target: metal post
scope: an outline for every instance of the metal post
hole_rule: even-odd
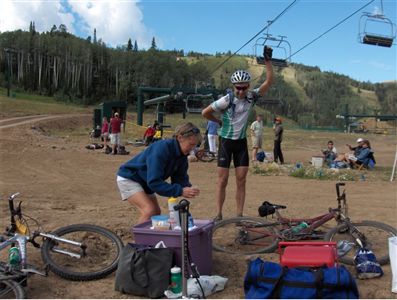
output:
[[[143,126],[143,112],[144,108],[143,105],[143,93],[142,88],[138,88],[137,111],[137,125]]]
[[[393,181],[396,167],[397,161],[397,144],[396,146],[396,150],[395,157],[393,165],[392,172],[390,180],[391,183]]]
[[[181,249],[182,259],[181,263],[182,271],[182,298],[188,298],[187,283],[187,279],[189,278],[189,274],[188,247],[188,214],[190,202],[186,199],[182,199],[174,208],[175,211],[179,211],[180,216],[181,234]]]
[[[188,232],[187,216],[187,212],[185,211],[181,211],[181,216],[180,214],[181,222],[181,245],[182,263],[181,261],[182,267],[182,298],[187,298],[188,295],[187,290],[187,285],[188,271],[187,250],[186,243],[186,239]]]

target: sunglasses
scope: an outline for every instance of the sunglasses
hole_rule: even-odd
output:
[[[239,91],[244,91],[248,89],[248,86],[235,86],[235,89]]]
[[[200,130],[198,128],[194,127],[180,134],[183,136],[197,135],[200,134]]]

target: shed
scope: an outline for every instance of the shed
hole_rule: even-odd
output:
[[[102,127],[102,121],[103,117],[107,117],[109,121],[112,116],[113,116],[115,112],[118,112],[121,119],[124,121],[126,120],[127,106],[127,102],[125,101],[110,101],[108,102],[104,102],[100,104],[99,104],[98,108],[94,109],[94,113],[93,120],[94,130],[98,126]]]

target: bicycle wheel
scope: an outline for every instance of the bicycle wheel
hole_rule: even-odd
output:
[[[260,218],[246,217],[238,217],[236,218],[227,219],[215,224],[213,231],[213,236],[212,241],[213,245],[213,249],[223,252],[234,254],[252,254],[268,252],[272,252],[277,248],[279,232],[275,225],[273,225]]]
[[[196,154],[197,159],[203,162],[210,162],[214,160],[215,158],[215,154],[209,151],[204,149],[201,149],[197,151]]]
[[[21,285],[17,282],[13,280],[1,280],[0,283],[0,299],[25,299],[26,295],[25,291]]]
[[[49,265],[50,270],[63,278],[78,281],[84,281],[98,279],[102,278],[113,272],[117,267],[120,254],[123,247],[123,243],[117,235],[107,229],[99,226],[87,224],[76,224],[57,229],[51,233],[61,238],[83,243],[86,247],[85,252],[79,247],[70,244],[49,239],[45,240],[42,247],[42,257],[44,262]],[[79,259],[56,251],[66,251],[74,253],[78,253],[82,255]]]
[[[348,229],[346,224],[341,224],[327,232],[324,238],[325,241],[332,241],[337,242],[343,240],[351,242],[354,246],[347,254],[339,258],[340,261],[346,264],[353,265],[356,252],[360,247],[357,242],[356,239],[357,234],[354,234],[355,227],[365,237],[361,239],[364,245],[363,246],[374,253],[379,264],[383,265],[389,263],[388,244],[388,238],[397,235],[397,230],[389,225],[383,223],[372,221],[363,221],[359,223],[351,223],[354,227]]]

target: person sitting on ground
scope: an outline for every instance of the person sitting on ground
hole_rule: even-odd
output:
[[[335,148],[332,140],[331,140],[327,142],[327,147],[326,149],[322,149],[321,151],[324,156],[324,160],[328,166],[330,165],[332,161],[334,161],[337,156],[337,149]]]
[[[117,184],[123,201],[127,201],[138,209],[139,215],[137,224],[150,220],[151,216],[161,214],[161,209],[155,194],[157,194],[163,197],[175,197],[194,198],[199,195],[200,191],[198,188],[192,186],[189,180],[188,171],[188,162],[187,157],[190,151],[195,148],[197,144],[201,142],[202,138],[200,131],[195,125],[189,122],[178,126],[175,131],[175,137],[171,139],[165,139],[152,144],[139,154],[127,162],[120,166],[117,176]]]
[[[370,163],[372,167],[375,165],[375,161],[369,140],[364,140],[360,142],[361,146],[361,150],[360,150],[358,155],[356,157],[354,154],[348,153],[339,155],[335,160],[335,161],[339,161],[347,163],[348,165],[352,167],[355,165],[361,165],[368,166]]]
[[[154,142],[158,141],[162,139],[162,131],[160,127],[160,125],[156,124],[154,129],[155,131],[155,133],[153,137],[153,142]]]
[[[154,135],[155,135],[155,131],[154,127],[152,127],[149,123],[147,127],[147,128],[143,136],[143,138],[145,146],[147,146],[152,143]]]
[[[354,156],[358,156],[362,148],[362,144],[364,140],[363,138],[358,138],[357,141],[357,145],[356,147],[352,147],[350,144],[346,144],[346,145],[349,149],[350,151],[354,151]]]

